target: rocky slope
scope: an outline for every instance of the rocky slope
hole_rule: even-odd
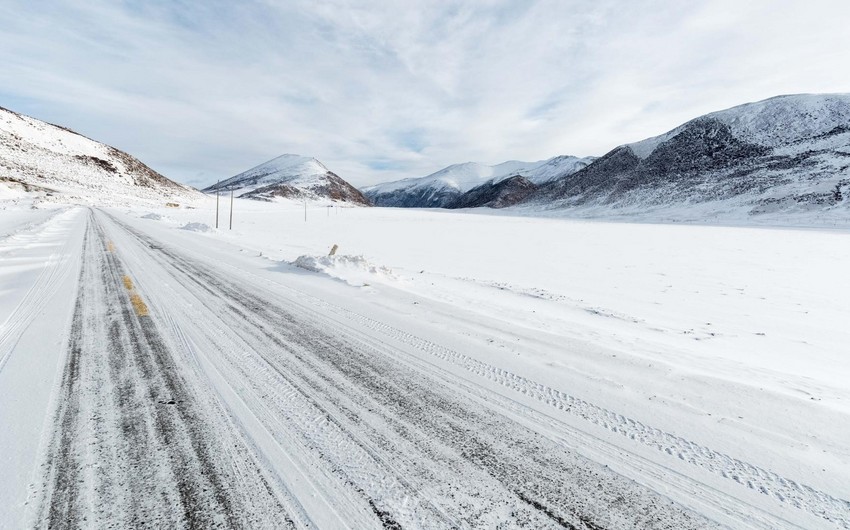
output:
[[[538,186],[525,177],[516,175],[497,182],[489,181],[463,194],[445,206],[451,209],[480,207],[503,208],[515,205],[524,201],[537,190]]]
[[[471,162],[452,165],[425,177],[413,178],[380,184],[363,189],[364,194],[377,206],[412,207],[457,207],[452,205],[463,203],[472,205],[472,198],[460,199],[464,194],[480,186],[491,187],[510,177],[521,176],[536,185],[576,171],[590,163],[594,158],[580,158],[572,156],[559,156],[547,160],[535,162],[510,161],[492,166]]]
[[[268,201],[278,198],[301,200],[329,200],[365,206],[369,206],[370,202],[363,194],[314,158],[291,154],[285,154],[207,188],[202,191],[209,193],[234,191],[237,197]]]
[[[618,147],[579,171],[544,184],[526,200],[526,204],[547,208],[571,208],[622,211],[640,211],[649,208],[698,207],[713,215],[735,212],[744,215],[829,209],[840,205],[850,186],[850,94],[782,96],[713,113],[692,120],[660,136]]]
[[[201,197],[197,191],[169,180],[125,152],[75,133],[71,130],[0,108],[0,188],[7,194],[24,194],[36,197],[40,200],[106,205],[132,204],[140,201],[153,204],[173,203],[178,204]]]

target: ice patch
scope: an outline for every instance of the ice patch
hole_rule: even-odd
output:
[[[391,269],[386,267],[372,264],[362,256],[341,255],[327,256],[314,256],[302,255],[291,263],[295,266],[307,270],[324,274],[342,280],[351,285],[358,286],[364,286],[377,279],[388,279],[395,280],[396,277]]]
[[[190,222],[181,227],[181,229],[195,232],[211,232],[211,227],[205,223],[195,222]]]

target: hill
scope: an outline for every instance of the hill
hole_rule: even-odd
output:
[[[285,154],[204,189],[206,193],[234,190],[238,197],[267,201],[279,198],[302,200],[329,200],[369,206],[370,202],[362,193],[314,158],[291,154]]]
[[[153,170],[129,154],[110,146],[90,139],[61,126],[53,125],[0,107],[0,190],[7,196],[31,196],[41,200],[105,205],[143,202],[155,204],[189,202],[201,197],[197,191],[172,181]]]

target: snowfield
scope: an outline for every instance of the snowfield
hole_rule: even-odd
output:
[[[850,528],[850,334],[849,231],[845,229],[682,225],[537,218],[448,211],[308,206],[284,202],[236,201],[233,230],[227,230],[227,203],[216,230],[213,198],[191,209],[141,208],[27,210],[19,206],[0,213],[0,323],[0,421],[4,483],[0,488],[0,526],[131,525],[150,520],[166,526],[193,524],[236,527],[405,528]]]

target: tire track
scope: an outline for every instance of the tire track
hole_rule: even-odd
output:
[[[196,388],[185,378],[150,317],[138,315],[122,282],[126,273],[116,254],[108,250],[102,232],[91,213],[84,243],[79,295],[76,303],[52,440],[45,456],[45,475],[34,526],[52,528],[77,528],[83,526],[156,527],[187,528],[293,527],[293,522],[269,485],[265,482],[234,434],[218,429]]]
[[[362,315],[354,313],[320,299],[292,290],[304,302],[300,310],[326,318],[331,314],[343,326],[374,331],[387,339],[387,344],[399,343],[424,353],[443,362],[456,366],[471,374],[533,399],[559,412],[572,416],[688,464],[707,471],[781,503],[816,516],[840,527],[850,528],[850,501],[838,498],[806,485],[678,436],[664,431],[537,382],[483,362]],[[264,305],[275,305],[267,301],[263,303],[255,303],[250,306],[262,310]],[[172,252],[171,259],[179,259]]]
[[[472,470],[487,477],[478,485],[486,492],[488,482],[508,492],[516,513],[527,513],[529,527],[538,527],[544,519],[546,526],[569,528],[704,528],[711,523],[602,467],[567,451],[562,446],[489,409],[477,406],[440,382],[356,340],[347,339],[339,330],[325,331],[318,322],[283,308],[280,303],[250,286],[225,280],[213,270],[193,261],[119,222],[146,247],[156,246],[155,260],[172,270],[215,313],[228,315],[229,323],[264,361],[244,369],[254,375],[266,372],[285,380],[315,407],[326,412],[323,422],[337,423],[342,431],[366,451],[382,455],[407,469],[441,469],[461,475]],[[430,487],[440,503],[455,494],[469,493],[470,481],[463,481],[454,490],[440,489],[439,476],[418,482],[417,488]],[[292,393],[277,395],[271,392],[264,395],[273,403],[295,400]],[[377,508],[394,515],[398,508],[392,501]],[[247,366],[255,356],[249,354],[237,364]],[[290,429],[304,429],[300,419]],[[349,478],[359,484],[356,474],[347,474]]]
[[[614,433],[726,478],[757,492],[850,529],[850,501],[840,499],[767,470],[627,417],[503,369],[485,363],[367,317],[350,312],[319,299],[312,299],[312,303],[331,313],[444,361],[459,367],[475,375],[493,382]]]
[[[52,254],[49,259],[44,262],[43,267],[36,280],[0,328],[0,373],[12,354],[17,343],[29,324],[47,303],[56,287],[69,275],[69,269],[66,265],[71,254],[69,250],[72,242],[69,238],[62,246],[60,250]],[[62,231],[52,226],[66,216],[77,215],[72,211],[65,211],[51,215],[41,224],[30,226],[28,230],[10,235],[6,238],[35,243],[42,243],[45,234],[56,233]]]

